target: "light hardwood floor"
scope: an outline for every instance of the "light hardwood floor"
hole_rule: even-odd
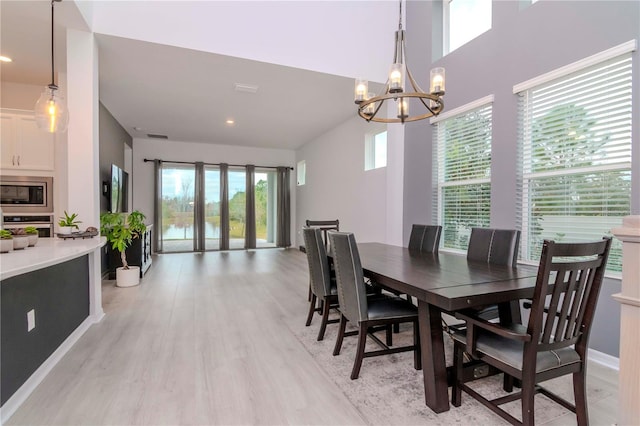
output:
[[[171,254],[157,256],[140,286],[126,289],[115,288],[113,281],[103,282],[103,301],[106,317],[83,336],[6,424],[80,424],[84,425],[103,424],[366,424],[360,409],[350,402],[329,375],[296,338],[292,330],[304,327],[307,307],[308,276],[306,258],[298,250],[272,250]],[[592,424],[611,424],[615,422],[615,397],[590,407]],[[592,367],[589,380],[600,380],[611,389],[617,388],[617,379]],[[575,424],[574,416],[569,413],[552,424]]]

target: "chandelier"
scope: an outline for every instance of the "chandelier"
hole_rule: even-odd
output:
[[[51,0],[51,82],[43,91],[35,106],[35,116],[36,122],[39,128],[50,133],[60,133],[66,131],[69,119],[68,112],[64,99],[57,86],[54,79],[54,3],[62,0]]]
[[[436,116],[442,111],[444,106],[442,98],[445,92],[445,68],[435,68],[431,70],[430,81],[430,92],[426,93],[418,86],[405,62],[405,32],[402,27],[402,0],[400,0],[400,12],[398,29],[395,33],[395,44],[394,61],[392,65],[382,94],[378,95],[368,92],[368,81],[361,79],[355,79],[355,102],[358,106],[358,114],[367,121],[387,123],[402,123],[414,121]],[[388,99],[397,102],[396,117],[378,117],[378,113]],[[420,102],[413,102],[418,105],[420,112],[414,115],[409,112],[409,101],[412,97]],[[407,90],[406,83],[407,79],[411,90]]]

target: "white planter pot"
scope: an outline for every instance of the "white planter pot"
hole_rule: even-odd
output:
[[[64,235],[70,234],[76,229],[75,227],[67,226],[60,226],[59,229],[59,233],[62,234],[66,234]]]
[[[13,239],[0,239],[0,253],[5,253],[9,252],[13,250]]]
[[[26,248],[29,244],[29,240],[28,236],[24,235],[14,235],[13,238],[13,248],[14,250],[18,250]]]
[[[39,235],[37,234],[27,234],[29,242],[27,246],[32,247],[36,245],[38,241]]]
[[[128,270],[121,267],[116,268],[116,286],[121,287],[129,287],[138,285],[140,281],[140,268],[137,266],[130,266]]]

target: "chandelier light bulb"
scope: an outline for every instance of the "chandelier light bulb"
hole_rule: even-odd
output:
[[[368,81],[366,80],[360,79],[356,79],[355,86],[355,103],[359,104],[365,100],[366,100],[366,96],[368,93]]]
[[[445,72],[444,68],[435,68],[431,70],[431,85],[430,92],[433,94],[441,95],[445,93]]]
[[[404,68],[403,64],[399,63],[394,63],[391,68],[389,75],[389,92],[394,93],[398,93],[404,91]]]

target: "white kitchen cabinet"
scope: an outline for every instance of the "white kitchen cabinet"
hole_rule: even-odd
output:
[[[17,113],[2,111],[0,115],[1,141],[0,154],[1,159],[0,166],[3,169],[26,170],[54,171],[55,138],[53,134],[40,130],[37,126],[33,112]]]

